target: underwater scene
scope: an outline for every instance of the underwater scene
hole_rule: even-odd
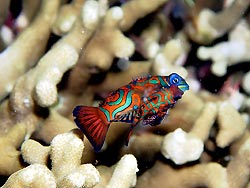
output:
[[[0,188],[250,188],[250,25],[250,0],[68,0],[0,0]]]

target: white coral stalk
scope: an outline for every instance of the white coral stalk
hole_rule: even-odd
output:
[[[53,174],[45,165],[38,164],[34,164],[25,168],[14,173],[9,177],[7,181],[2,187],[3,188],[8,188],[12,187],[19,188],[27,187],[46,188],[44,187],[52,188],[56,188],[56,181]]]
[[[132,155],[130,154],[126,154],[128,155],[124,155],[118,163],[110,180],[107,186],[107,188],[127,188],[134,187],[136,183],[136,172],[138,171],[136,158]]]

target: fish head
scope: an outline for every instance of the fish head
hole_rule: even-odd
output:
[[[185,80],[185,79],[181,77],[181,76],[176,73],[171,73],[173,74],[170,74],[168,78],[169,80],[170,87],[173,85],[177,86],[182,92],[186,92],[184,91],[189,90],[189,86]]]
[[[180,99],[182,98],[182,96],[184,93],[177,85],[173,84],[170,86],[170,91],[172,95],[175,102]]]

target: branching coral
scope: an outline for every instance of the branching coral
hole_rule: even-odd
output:
[[[185,60],[189,48],[185,37],[181,34],[178,34],[175,39],[169,40],[159,51],[156,55],[154,61],[153,68],[153,72],[158,75],[167,75],[171,73],[172,72],[176,72],[185,77],[187,76],[187,70],[181,66]]]
[[[46,178],[50,173],[55,179],[54,183],[57,184],[57,187],[92,187],[99,182],[99,173],[92,164],[81,164],[82,153],[84,148],[84,144],[81,137],[84,135],[78,130],[73,130],[67,133],[61,134],[54,137],[52,141],[50,146],[46,147],[33,140],[28,140],[24,142],[21,149],[22,151],[22,155],[25,161],[31,164],[30,166],[25,168],[23,171],[17,172],[17,175],[13,174],[13,176],[22,176],[26,169],[32,169],[36,166],[44,168],[48,161],[50,157],[52,166],[51,171],[45,172],[45,174],[41,173],[42,178]],[[20,183],[27,186],[29,182],[26,182],[22,179]],[[12,177],[5,183],[11,182]],[[35,164],[41,164],[39,165]]]
[[[232,142],[240,137],[244,132],[246,128],[246,124],[243,119],[233,106],[228,103],[225,102],[220,105],[218,115],[218,121],[220,129],[220,130],[216,139],[217,145],[220,147],[225,147],[229,145]]]
[[[175,169],[161,162],[157,162],[153,167],[139,178],[138,179],[138,183],[136,188],[148,187],[152,187],[159,188],[166,185],[170,188],[189,187],[205,186],[212,188],[227,188],[227,178],[226,171],[223,167],[216,163],[201,164],[181,169]],[[149,180],[153,178],[156,181],[152,182]]]
[[[168,1],[169,0],[156,0],[150,3],[146,3],[148,2],[144,0],[136,0],[134,1],[130,1],[126,3],[121,7],[124,13],[124,17],[121,22],[120,25],[121,30],[124,31],[128,30],[138,19],[143,17],[148,14],[154,11],[159,7]]]
[[[101,180],[100,184],[97,184],[99,181],[99,174],[97,170],[90,164],[81,164],[81,160],[82,154],[84,147],[83,141],[81,139],[82,133],[79,132],[79,130],[73,130],[73,131],[55,136],[51,143],[51,145],[46,147],[31,139],[24,142],[21,149],[24,160],[32,165],[22,170],[24,171],[39,165],[43,168],[47,165],[49,157],[51,159],[52,167],[51,171],[53,172],[52,175],[55,179],[58,187],[92,187],[96,184],[98,185],[94,187],[102,187],[106,186],[111,188],[115,187],[124,188],[128,188],[134,186],[136,182],[137,162],[136,158],[132,155],[127,155],[123,156],[119,162],[115,166],[111,168],[99,166],[100,169],[104,168],[107,170],[103,172],[100,170],[102,179]],[[6,187],[8,184],[12,185],[12,181],[13,177],[10,177],[6,183]],[[17,174],[13,174],[14,177],[18,176],[22,176],[22,171],[15,173]],[[107,176],[108,171],[113,175]],[[26,183],[23,179],[21,183]],[[48,173],[51,174],[50,170]],[[45,174],[40,174],[43,176]]]
[[[204,144],[207,140],[211,129],[217,119],[219,126],[219,131],[216,137],[216,142],[219,147],[224,148],[230,145],[234,141],[238,139],[243,133],[245,131],[246,125],[241,116],[231,104],[227,102],[223,102],[221,105],[215,103],[209,102],[204,107],[199,117],[192,126],[191,130],[187,133],[179,128],[163,137],[154,135],[147,135],[146,137],[151,139],[147,141],[147,139],[143,138],[145,136],[135,136],[135,138],[132,137],[131,142],[128,148],[124,149],[123,153],[132,153],[137,157],[145,159],[145,155],[150,156],[146,158],[146,160],[150,161],[154,159],[156,153],[161,151],[164,157],[168,158],[175,162],[175,164],[183,164],[187,162],[196,160],[200,158],[203,151]],[[148,155],[148,148],[153,147]]]
[[[38,105],[41,107],[47,107],[53,105],[57,100],[57,85],[60,81],[64,73],[69,69],[77,62],[80,51],[83,44],[85,40],[85,36],[82,32],[81,26],[76,24],[74,29],[67,35],[63,38],[47,53],[40,59],[36,67],[30,70],[25,74],[20,77],[16,82],[8,102],[8,105],[5,110],[6,110],[10,117],[9,117],[13,123],[20,122],[27,124],[31,129],[28,130],[30,135],[36,128],[38,124],[38,118],[35,113],[35,110]]]
[[[46,46],[46,42],[48,39],[50,32],[50,28],[56,15],[59,4],[59,0],[52,1],[44,0],[41,8],[40,13],[27,30],[21,33],[19,37],[7,48],[0,54],[0,68],[2,72],[0,78],[1,82],[0,87],[0,99],[2,99],[11,91],[15,81],[20,76],[24,73],[31,67],[35,64],[44,52]]]
[[[112,62],[115,57],[122,58],[127,58],[131,56],[134,52],[135,48],[134,44],[129,38],[124,35],[122,31],[128,30],[136,21],[156,9],[161,5],[167,1],[165,0],[158,0],[153,3],[149,5],[145,0],[136,0],[127,2],[121,7],[113,7],[107,10],[105,15],[100,23],[97,28],[98,29],[86,47],[86,52],[82,55],[78,64],[73,70],[71,76],[71,80],[74,80],[76,82],[70,81],[74,90],[78,91],[80,86],[83,87],[90,78],[91,73],[96,73],[107,70],[111,67]],[[82,77],[82,79],[76,78],[76,75]],[[106,44],[105,48],[102,48],[102,44]],[[112,40],[109,39],[112,37]]]
[[[45,166],[40,164],[35,164],[27,167],[12,174],[5,184],[1,187],[3,188],[16,187],[16,188],[29,187],[43,188],[45,187],[56,188],[57,186],[56,187],[55,177],[54,177],[52,172]]]
[[[217,113],[217,109],[216,104],[211,103],[207,103],[204,107],[204,108],[199,118],[197,119],[189,133],[184,132],[180,128],[176,130],[172,133],[168,133],[163,140],[161,151],[164,156],[171,159],[176,163],[174,164],[183,164],[189,161],[191,161],[199,159],[203,150],[203,142],[205,142],[208,138],[210,130],[215,120]]]
[[[170,133],[164,138],[161,149],[163,156],[172,160],[177,164],[183,164],[188,161],[190,161],[197,160],[200,156],[203,150],[203,145],[202,141],[195,137],[190,134],[185,133],[185,132],[180,129],[178,129],[173,132],[174,133]]]
[[[19,114],[26,114],[32,112],[35,104],[38,104],[39,106],[46,107],[53,105],[58,99],[57,92],[57,85],[60,81],[64,73],[74,65],[77,61],[82,47],[88,38],[89,37],[88,33],[82,32],[82,25],[79,20],[75,25],[74,29],[54,45],[51,50],[42,57],[36,66],[20,78],[15,85],[13,92],[10,99],[10,103],[12,110]]]
[[[0,26],[2,26],[5,21],[6,18],[8,14],[8,9],[10,2],[10,0],[3,0],[5,1],[1,1],[1,5],[0,8],[1,6],[0,11]]]
[[[101,90],[102,91],[112,91],[122,86],[123,85],[125,85],[131,81],[131,78],[135,78],[139,75],[143,75],[148,73],[150,69],[151,65],[151,62],[129,62],[130,65],[129,65],[128,69],[123,71],[124,72],[116,73],[109,73],[103,82],[97,86],[91,86],[92,90],[97,92]],[[118,81],[114,83],[114,80],[116,80]]]
[[[77,134],[71,133],[67,133],[59,135],[54,138],[51,143],[51,151],[52,171],[56,177],[57,183],[59,187],[82,187],[80,186],[93,187],[99,180],[99,174],[93,166],[89,164],[80,165],[81,162],[82,153],[84,146],[82,141]]]
[[[18,31],[20,32],[27,28],[33,20],[39,9],[40,4],[41,6],[42,1],[40,0],[23,0],[22,5],[22,10],[18,17],[16,18],[15,23],[16,26]]]
[[[101,179],[100,183],[95,186],[95,188],[107,187],[108,188],[128,188],[133,187],[135,186],[137,177],[136,176],[136,172],[138,171],[137,166],[137,162],[136,158],[133,155],[129,154],[123,156],[118,163],[110,168],[109,168],[105,166],[99,166],[97,167],[100,172],[101,178]]]
[[[249,48],[250,32],[249,27],[244,19],[241,22],[237,24],[235,28],[229,33],[229,41],[220,43],[212,47],[200,47],[198,50],[197,54],[199,58],[203,60],[212,59],[213,63],[211,69],[213,73],[219,76],[222,76],[226,74],[227,67],[242,61],[246,61],[250,59],[248,52],[250,47]]]
[[[41,145],[35,141],[29,140],[23,143],[22,148],[22,155],[25,161],[31,164],[31,165],[11,175],[3,187],[89,187],[93,187],[99,180],[99,174],[92,164],[85,164],[81,165],[81,161],[82,153],[84,147],[83,142],[79,137],[83,136],[79,132],[73,131],[68,133],[57,135],[52,141],[50,147],[46,147]],[[46,167],[48,158],[50,156],[52,163],[52,167],[51,171]]]
[[[228,165],[227,168],[228,183],[230,187],[234,188],[239,187],[245,187],[249,180],[248,178],[250,174],[249,171],[249,151],[250,141],[248,136],[248,139],[245,140],[239,148],[238,152],[233,154],[233,158]]]
[[[17,124],[11,129],[10,129],[8,133],[0,136],[0,149],[1,153],[0,160],[0,174],[3,175],[9,175],[22,168],[23,168],[23,165],[20,160],[20,151],[18,151],[18,149],[23,141],[26,135],[26,127],[22,124]]]
[[[53,25],[53,32],[58,35],[64,35],[64,34],[69,32],[73,27],[74,24],[78,18],[79,15],[81,11],[80,11],[84,2],[84,0],[75,0],[70,3],[71,4],[66,4],[62,6],[61,7],[58,14],[57,18]]]
[[[181,187],[193,187],[202,186],[218,188],[229,188],[244,187],[247,185],[249,174],[249,134],[247,139],[240,145],[237,153],[232,153],[233,158],[226,167],[224,167],[217,163],[198,164],[193,166],[179,169],[175,169],[169,165],[158,162],[149,170],[138,179],[138,183],[136,187],[146,187],[144,186],[153,187],[161,187],[167,184],[170,188]],[[157,184],[149,180],[153,179],[151,178],[156,179]],[[162,173],[163,170],[166,173]]]
[[[66,118],[61,115],[56,111],[51,109],[49,112],[49,116],[44,120],[36,131],[33,136],[37,139],[42,140],[46,143],[49,144],[56,135],[64,133],[69,131],[75,127],[74,123],[67,118]]]
[[[243,81],[242,86],[247,93],[250,94],[250,88],[248,82],[249,84],[250,78],[250,71],[246,73],[243,79]]]
[[[187,29],[190,37],[195,41],[201,43],[211,43],[212,41],[226,33],[229,30],[239,21],[242,15],[246,10],[250,3],[250,1],[248,0],[236,0],[228,7],[224,8],[221,12],[217,13],[217,14],[212,11],[208,9],[201,10],[201,11],[198,16],[199,17],[193,18],[196,20],[193,20],[194,24],[193,26],[188,25]]]
[[[126,58],[132,55],[134,51],[134,45],[131,40],[124,36],[124,34],[119,30],[118,25],[123,16],[123,11],[119,7],[115,7],[108,10],[100,25],[98,30],[92,38],[86,47],[85,53],[81,57],[77,66],[73,69],[71,79],[78,81],[71,84],[75,89],[81,85],[85,85],[87,80],[86,75],[90,74],[83,69],[89,68],[90,70],[95,72],[101,70],[106,70],[110,68],[112,61],[114,57]],[[76,80],[75,77],[80,75],[85,79],[80,79]],[[102,48],[102,44],[109,44],[104,48]],[[111,41],[109,40],[112,35],[113,40]]]
[[[3,27],[5,26],[3,26],[6,19],[8,15],[8,8],[10,4],[10,0],[3,0],[5,1],[1,1],[0,10],[0,29],[1,33],[0,38],[0,51],[2,51],[4,49],[5,45],[4,41],[5,39],[3,37],[3,32],[4,28]]]
[[[157,22],[153,22],[147,29],[148,30],[143,31],[140,37],[142,41],[139,48],[144,57],[149,58],[154,58],[158,51],[159,51],[160,47],[159,41],[160,39],[162,30],[161,29],[161,22],[157,20]]]
[[[121,158],[121,159],[118,163],[109,182],[107,186],[109,188],[121,188],[134,187],[136,183],[136,172],[138,171],[137,166],[137,162],[134,156],[132,155],[125,155],[125,156]],[[122,178],[121,176],[122,173]]]
[[[43,146],[38,142],[35,141],[31,139],[27,139],[22,145],[21,150],[22,156],[25,162],[29,163],[30,164],[40,164],[47,165],[49,156],[50,148],[49,146]]]
[[[81,61],[83,61],[87,67],[97,67],[102,70],[107,70],[111,65],[113,57],[126,58],[132,55],[134,51],[134,46],[133,42],[129,39],[120,31],[118,26],[123,17],[123,13],[122,9],[118,7],[115,7],[108,10],[100,26],[98,31],[89,43],[86,49],[86,54],[82,57]],[[105,49],[101,48],[101,43],[107,43],[109,44]],[[109,40],[112,35],[113,40],[111,41]],[[92,49],[96,49],[93,52]]]

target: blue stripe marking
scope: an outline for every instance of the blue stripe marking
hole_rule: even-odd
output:
[[[109,107],[110,106],[115,105],[119,105],[122,101],[122,99],[124,95],[124,90],[119,90],[119,97],[116,101],[112,102],[108,102]]]
[[[171,102],[168,98],[168,92],[164,92],[164,100],[168,102],[168,104],[171,104]],[[170,95],[170,99],[172,100],[172,95]]]
[[[154,80],[150,80],[149,83],[154,84],[158,84],[158,80],[152,79]]]
[[[108,121],[110,121],[110,118],[109,111],[104,108],[100,107],[99,108],[105,115]]]
[[[115,110],[112,112],[112,118],[114,118],[117,113],[122,111],[126,109],[128,107],[129,107],[132,101],[132,97],[130,96],[132,96],[132,92],[130,91],[129,91],[126,97],[126,101],[125,104],[119,107]]]
[[[155,113],[156,113],[154,109],[150,107],[152,106],[148,105],[151,104],[153,105],[153,103],[151,102],[146,104],[148,108],[154,112]],[[146,108],[144,111],[146,110],[145,114],[146,112],[147,114],[147,112]]]
[[[153,106],[158,108],[159,106],[159,105],[164,104],[166,103],[163,101],[162,102],[162,98],[160,94],[155,94],[153,95],[157,95],[157,99],[158,99],[156,103],[157,105],[153,105],[155,103],[152,103],[152,104]],[[164,94],[166,93],[164,92],[163,92]],[[166,96],[165,94],[164,96]]]
[[[158,76],[158,80],[159,79],[162,86],[165,87],[169,87],[169,84],[165,81],[163,80],[162,76]]]

